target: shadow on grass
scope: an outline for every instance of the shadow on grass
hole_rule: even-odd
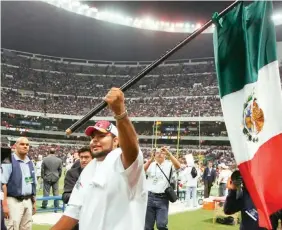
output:
[[[208,218],[210,219],[206,219],[202,220],[202,222],[209,223],[213,224],[211,223],[213,223],[213,218]]]

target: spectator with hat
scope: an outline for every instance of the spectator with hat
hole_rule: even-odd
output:
[[[90,126],[85,130],[85,134],[91,137],[90,148],[94,158],[85,168],[82,172],[73,190],[67,207],[64,214],[52,230],[70,230],[79,222],[79,229],[83,230],[96,229],[127,230],[144,230],[144,225],[147,201],[146,182],[145,173],[143,167],[143,155],[139,147],[136,132],[128,116],[125,106],[123,92],[117,88],[112,88],[108,93],[104,99],[115,116],[117,126],[107,121],[99,121],[94,126]]]

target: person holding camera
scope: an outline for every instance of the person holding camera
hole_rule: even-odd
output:
[[[148,177],[147,179],[148,191],[149,191],[145,225],[145,230],[153,230],[155,222],[157,226],[158,230],[167,230],[168,219],[169,201],[176,201],[172,199],[175,195],[173,190],[169,182],[173,176],[174,172],[181,168],[181,164],[172,154],[166,146],[161,148],[156,149],[155,153],[152,153],[151,158],[145,163],[144,168],[146,173]],[[170,161],[165,159],[167,155],[170,159]]]
[[[240,211],[241,213],[241,219],[240,230],[265,230],[265,228],[259,227],[258,214],[255,206],[241,176],[239,171],[237,169],[231,176],[227,183],[228,193],[224,205],[224,213],[227,215],[232,215]],[[270,216],[272,227],[273,230],[277,230],[278,226],[278,222],[280,217],[281,211]]]

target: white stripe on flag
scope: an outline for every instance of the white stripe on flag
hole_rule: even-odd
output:
[[[221,101],[226,126],[236,161],[239,164],[252,159],[254,155],[262,144],[263,144],[271,138],[281,133],[282,133],[282,98],[280,80],[279,74],[278,61],[275,61],[261,68],[258,74],[258,82],[246,85],[242,90],[230,94],[223,97]],[[243,106],[249,96],[253,91],[256,87],[255,93],[258,103],[264,114],[264,125],[262,131],[257,135],[259,141],[255,143],[251,141],[247,141],[247,137],[243,133]]]

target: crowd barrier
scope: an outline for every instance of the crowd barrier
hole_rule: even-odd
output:
[[[48,212],[56,212],[60,211],[64,212],[65,208],[65,205],[63,201],[62,200],[62,196],[50,196],[46,197],[36,197],[36,201],[38,202],[39,201],[45,201],[43,200],[50,201],[56,201],[56,199],[59,203],[59,207],[55,208],[56,207],[48,208],[49,207],[43,208],[37,208],[37,213]],[[61,203],[62,201],[62,205]]]

